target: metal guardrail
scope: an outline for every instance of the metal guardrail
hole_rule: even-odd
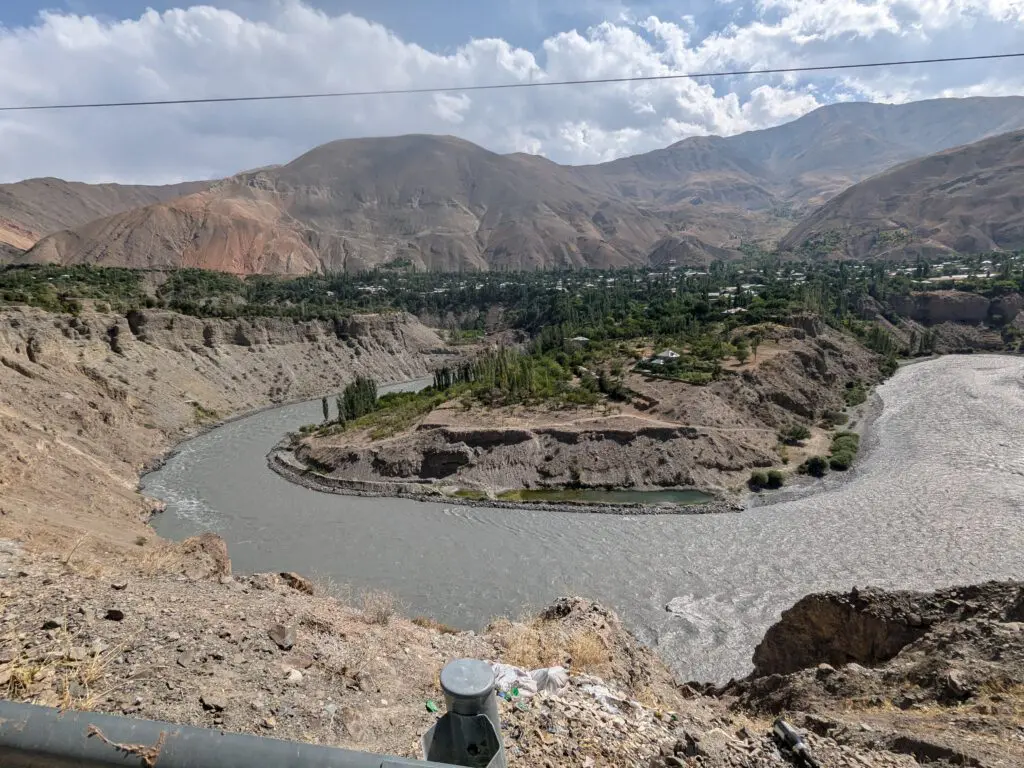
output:
[[[457,660],[444,667],[441,678],[448,709],[423,739],[427,755],[446,762],[420,761],[196,727],[88,712],[69,711],[0,700],[0,766],[6,768],[195,768],[444,768],[451,765],[505,767],[505,756],[500,736],[493,674],[485,661]]]
[[[111,766],[149,768],[256,768],[395,768],[410,766],[444,768],[444,764],[395,758],[328,747],[167,723],[86,712],[62,711],[46,707],[5,701],[0,703],[0,764],[6,768],[107,768]]]

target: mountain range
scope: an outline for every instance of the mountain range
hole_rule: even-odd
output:
[[[919,249],[987,249],[1013,243],[1021,228],[1006,219],[1019,206],[1012,195],[999,204],[982,200],[997,189],[1004,198],[1024,176],[1013,139],[1024,126],[1024,97],[931,100],[900,105],[842,103],[823,107],[783,126],[726,137],[692,137],[658,150],[597,165],[569,167],[527,154],[500,155],[455,137],[418,135],[337,141],[317,148],[284,165],[242,173],[224,180],[162,187],[75,184],[47,178],[0,186],[0,239],[11,259],[30,262],[85,263],[151,268],[194,266],[235,272],[299,274],[327,270],[359,270],[391,262],[441,270],[550,268],[663,263],[697,264],[734,256],[743,241],[779,242],[780,247],[798,251],[810,244],[824,255],[865,256],[910,246]]]
[[[941,254],[951,252],[974,253],[987,251],[1024,249],[1024,131],[1015,131],[904,163],[847,189],[815,211],[783,238],[779,247],[794,251],[809,246],[826,255],[856,258]]]

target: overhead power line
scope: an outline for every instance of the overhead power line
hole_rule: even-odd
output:
[[[0,112],[59,110],[206,104],[317,99],[469,92],[477,91],[625,83],[634,83],[751,75],[764,75],[876,68],[1017,58],[1024,57],[1024,52],[860,63],[738,70],[571,80],[504,83],[478,85],[434,87],[286,94],[106,102],[0,106]]]

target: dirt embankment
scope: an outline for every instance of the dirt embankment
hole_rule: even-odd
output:
[[[232,321],[204,320],[162,311],[133,312],[128,317],[88,312],[76,317],[26,309],[0,311],[0,535],[63,548],[88,532],[88,545],[104,549],[152,535],[144,522],[154,505],[135,490],[140,472],[179,440],[225,418],[269,405],[328,393],[362,372],[384,381],[424,376],[445,352],[438,336],[409,315],[357,316],[339,324],[268,319]]]
[[[992,298],[963,291],[945,290],[915,292],[907,295],[888,297],[884,304],[868,298],[860,309],[864,316],[881,323],[905,345],[918,344],[926,336],[933,337],[935,353],[969,353],[975,351],[1011,351],[1019,348],[1019,338],[1024,329],[1024,296],[1015,292]]]
[[[534,618],[496,620],[482,632],[456,632],[427,619],[404,620],[384,594],[354,595],[296,574],[232,575],[225,547],[217,537],[205,535],[179,546],[157,542],[146,546],[147,557],[133,565],[33,554],[10,542],[0,542],[0,695],[17,700],[417,757],[420,737],[436,719],[428,702],[442,703],[437,674],[451,658],[470,657],[532,669],[562,665],[569,679],[561,691],[499,702],[504,742],[512,766],[592,768],[775,768],[793,763],[771,739],[771,722],[778,713],[809,731],[807,741],[821,765],[831,768],[907,768],[923,765],[1020,766],[1014,717],[1019,715],[1021,593],[1019,585],[989,585],[928,595],[878,593],[814,596],[798,603],[764,639],[784,661],[764,664],[807,668],[720,687],[679,683],[652,652],[638,643],[613,613],[582,598],[562,598]],[[892,657],[863,650],[858,616],[873,627],[877,615],[890,622],[906,621],[918,637]],[[828,627],[851,633],[850,651],[861,663],[823,667],[831,652],[808,653]],[[830,606],[835,602],[846,619],[836,623]],[[863,689],[847,681],[870,680]],[[906,689],[913,704],[903,709]]]
[[[920,762],[999,768],[1024,765],[1024,585],[1018,582],[993,582],[921,593],[869,589],[806,596],[783,614],[781,621],[770,629],[754,653],[755,671],[748,680],[726,686],[728,695],[737,696],[735,707],[749,713],[803,712],[803,725],[856,747],[873,746],[914,755]]]
[[[778,429],[797,422],[813,427],[827,410],[842,411],[847,382],[872,383],[878,376],[877,358],[853,340],[807,318],[797,327],[775,327],[759,351],[759,359],[733,368],[727,378],[703,387],[631,373],[625,383],[637,394],[631,403],[560,411],[540,408],[466,409],[452,402],[429,414],[404,433],[384,440],[370,440],[366,433],[351,431],[334,436],[302,438],[292,453],[278,457],[286,466],[316,468],[316,481],[343,489],[397,488],[435,490],[439,487],[474,489],[489,493],[526,488],[578,486],[647,489],[689,487],[716,490],[735,488],[746,480],[752,467],[782,466]],[[789,464],[794,468],[803,457],[794,449]]]

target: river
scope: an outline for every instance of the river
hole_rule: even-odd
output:
[[[144,492],[167,502],[167,511],[153,521],[159,534],[176,539],[213,529],[227,540],[235,569],[241,571],[291,570],[328,576],[355,589],[382,588],[397,594],[407,615],[427,615],[457,626],[478,628],[495,616],[535,611],[560,594],[579,593],[615,608],[642,640],[655,646],[684,679],[722,680],[749,672],[752,649],[783,609],[808,592],[871,585],[918,589],[1024,575],[1024,358],[955,355],[905,367],[877,390],[884,406],[866,437],[856,467],[844,478],[833,472],[815,492],[737,514],[642,517],[488,508],[322,494],[291,484],[266,468],[265,453],[288,431],[321,418],[320,401],[282,407],[237,420],[187,442],[161,469],[143,478]]]

